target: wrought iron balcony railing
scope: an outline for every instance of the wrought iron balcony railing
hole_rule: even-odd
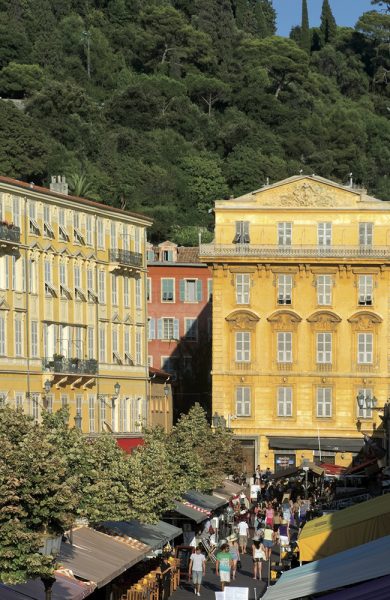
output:
[[[110,249],[109,253],[109,257],[110,261],[122,264],[128,266],[138,267],[142,267],[142,254],[136,252],[120,249]]]
[[[0,224],[0,240],[17,243],[20,243],[20,227],[19,227],[12,225],[4,224]]]
[[[201,244],[199,250],[199,257],[222,257],[248,257],[269,259],[286,257],[287,258],[322,258],[381,258],[390,259],[390,246],[339,246],[297,245],[286,246],[272,245],[240,244]]]
[[[42,359],[42,367],[44,371],[55,373],[74,374],[87,374],[93,375],[98,373],[98,361],[94,359],[88,359],[84,360],[75,358],[73,359],[49,357]]]

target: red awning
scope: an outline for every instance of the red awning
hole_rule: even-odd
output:
[[[320,463],[320,465],[325,471],[325,475],[335,476],[339,476],[343,474],[345,472],[346,468],[341,466],[327,463]]]
[[[117,443],[125,452],[130,453],[136,448],[136,447],[144,445],[144,440],[141,436],[136,438],[116,438]]]

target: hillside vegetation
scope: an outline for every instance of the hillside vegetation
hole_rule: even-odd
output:
[[[0,0],[0,131],[0,174],[46,184],[52,174],[64,174],[70,179],[72,192],[151,215],[155,221],[152,234],[155,241],[170,237],[180,243],[195,243],[197,228],[211,226],[209,209],[216,198],[237,195],[302,171],[346,182],[351,171],[355,181],[382,199],[390,199],[389,159],[390,155],[390,3],[373,0],[373,11],[363,14],[355,28],[337,28],[328,1],[324,0],[321,28],[311,29],[304,0],[301,24],[292,29],[290,39],[275,36],[275,14],[271,0]],[[14,102],[10,99],[22,99],[22,111]]]

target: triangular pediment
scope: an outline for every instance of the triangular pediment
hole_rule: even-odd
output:
[[[332,181],[315,175],[310,176],[298,175],[261,188],[234,200],[234,202],[253,203],[260,207],[275,208],[344,208],[361,207],[361,203],[384,205],[381,201],[368,196],[365,190],[342,185]]]
[[[58,252],[58,253],[63,256],[73,257],[71,256],[73,256],[71,252],[66,248],[63,249]]]
[[[45,246],[43,250],[45,252],[56,253],[56,249],[50,244],[49,244]]]
[[[0,310],[10,310],[10,307],[5,298],[6,297],[0,296]]]

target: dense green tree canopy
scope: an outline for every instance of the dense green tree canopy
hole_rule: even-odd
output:
[[[90,197],[150,215],[156,220],[152,230],[153,239],[172,238],[189,224],[197,230],[213,225],[207,210],[215,199],[261,187],[268,177],[271,182],[302,171],[327,176],[343,183],[352,170],[355,182],[366,186],[370,193],[390,200],[387,156],[388,152],[390,87],[390,2],[372,0],[372,9],[361,16],[355,28],[338,28],[328,0],[323,0],[320,28],[310,28],[306,0],[302,0],[302,22],[292,30],[291,39],[275,37],[276,14],[271,0],[93,0],[81,3],[74,0],[4,0],[0,2],[0,173],[47,185],[51,174],[62,173],[72,180],[71,186]]]

